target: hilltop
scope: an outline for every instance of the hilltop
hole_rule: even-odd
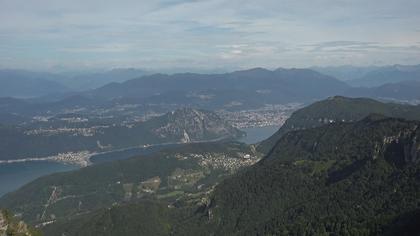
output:
[[[295,235],[315,234],[358,235],[389,235],[406,233],[412,235],[419,230],[418,221],[414,216],[418,215],[420,202],[418,198],[420,183],[417,177],[420,172],[420,147],[418,141],[420,137],[420,122],[377,116],[370,116],[360,121],[352,123],[337,123],[317,128],[300,131],[289,132],[280,139],[268,156],[252,167],[221,183],[217,188],[208,208],[203,214],[211,214],[208,225],[208,231],[218,235],[290,234]]]
[[[257,150],[266,154],[283,135],[290,131],[317,127],[331,123],[340,122],[351,122],[358,121],[373,113],[390,117],[403,118],[411,120],[420,120],[420,105],[416,106],[393,103],[386,103],[367,98],[351,98],[339,96],[335,96],[312,104],[294,112],[281,128],[272,136],[258,145]]]

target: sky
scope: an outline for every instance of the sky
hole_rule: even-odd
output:
[[[16,68],[42,70],[69,70],[131,67],[148,69],[223,70],[262,67],[268,68],[349,65],[363,66],[397,64],[420,64],[420,1],[416,0],[235,0],[113,0],[0,0],[0,68]]]

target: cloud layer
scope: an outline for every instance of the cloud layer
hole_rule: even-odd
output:
[[[198,69],[221,68],[229,69],[259,66],[268,67],[303,67],[317,65],[334,65],[351,64],[355,65],[406,64],[420,63],[420,0],[304,0],[300,1],[290,0],[164,0],[160,1],[128,0],[113,1],[109,0],[74,0],[70,1],[58,0],[0,0],[0,67],[47,69],[58,67],[77,68],[141,67],[154,69],[165,68],[185,68]]]

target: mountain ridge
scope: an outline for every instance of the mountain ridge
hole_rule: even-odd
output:
[[[335,122],[348,122],[360,120],[372,113],[375,113],[391,117],[397,117],[415,120],[420,120],[420,105],[415,106],[392,103],[384,103],[368,98],[351,98],[340,96],[334,96],[322,101],[316,102],[293,113],[289,119],[285,123],[274,135],[257,145],[257,150],[266,153],[270,150],[274,143],[281,138],[281,136],[292,130],[311,128],[316,127]]]
[[[219,185],[212,203],[207,212],[212,212],[209,229],[216,227],[212,232],[222,235],[251,235],[255,233],[270,234],[302,234],[306,233],[323,234],[378,235],[389,234],[388,229],[393,227],[393,221],[408,212],[418,209],[418,199],[415,201],[420,184],[415,176],[420,173],[420,146],[417,140],[420,136],[420,122],[385,117],[372,116],[354,123],[336,123],[325,126],[304,130],[289,132],[278,141],[268,156],[254,166]],[[383,208],[382,204],[386,204],[388,208]]]
[[[113,83],[89,92],[89,96],[97,96],[109,99],[117,97],[139,97],[139,98],[162,94],[172,91],[199,91],[220,90],[237,90],[245,93],[254,92],[259,89],[281,89],[277,94],[283,92],[290,94],[295,94],[294,97],[304,97],[306,99],[342,91],[348,88],[346,84],[335,79],[307,69],[287,69],[271,71],[264,69],[251,69],[248,70],[222,74],[197,74],[193,73],[168,75],[164,74],[157,74],[134,79],[121,83]],[[308,91],[300,86],[306,82],[312,84],[312,90]],[[276,98],[275,93],[272,99]],[[279,99],[284,99],[282,95]]]

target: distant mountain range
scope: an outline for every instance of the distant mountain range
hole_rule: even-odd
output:
[[[344,66],[337,66],[315,67],[310,67],[310,69],[317,71],[320,73],[334,77],[338,79],[346,82],[362,78],[363,77],[367,74],[372,71],[378,70],[381,67],[377,66],[369,66],[363,67],[347,65],[342,65]]]
[[[157,74],[127,81],[122,83],[112,83],[100,88],[88,92],[87,95],[99,99],[122,99],[134,102],[144,101],[166,103],[189,103],[211,108],[225,106],[229,104],[235,104],[235,106],[242,107],[258,106],[264,104],[275,104],[287,102],[305,101],[317,99],[343,92],[349,88],[345,83],[311,70],[305,69],[279,69],[272,71],[260,68],[223,74],[210,74],[212,75],[190,73],[169,75]]]
[[[146,76],[120,83],[113,82],[99,88],[82,92],[70,92],[62,94],[48,95],[42,97],[23,100],[12,98],[0,98],[0,114],[12,113],[22,116],[30,116],[58,113],[74,109],[80,109],[89,110],[97,108],[108,109],[112,107],[123,105],[153,104],[163,107],[173,106],[178,107],[190,106],[208,110],[221,109],[236,110],[257,108],[270,104],[280,104],[292,102],[310,102],[343,93],[350,88],[345,83],[311,70],[303,69],[279,69],[272,71],[260,68],[221,74],[195,74],[191,73],[170,75],[158,74]]]
[[[115,69],[108,71],[97,73],[87,73],[75,75],[59,74],[31,71],[2,69],[4,70],[0,70],[0,97],[24,97],[22,98],[37,97],[58,94],[64,94],[76,91],[80,91],[97,88],[112,82],[122,82],[126,80],[136,78],[148,74],[146,71],[138,69]]]
[[[390,84],[397,83],[405,81],[420,81],[420,65],[393,65],[391,66],[381,66],[361,67],[349,66],[327,67],[312,67],[312,69],[324,74],[329,75],[344,81],[350,85],[356,87],[378,87],[386,84]]]
[[[413,80],[416,81],[420,81],[420,65],[411,66],[397,65],[392,66],[382,67],[375,70],[373,70],[365,74],[363,77],[349,81],[347,82],[353,86],[370,87],[381,86],[385,84],[393,83],[397,83],[405,81],[409,81]]]
[[[408,81],[403,81],[395,83],[390,83],[378,86],[379,87],[372,87],[368,88],[364,87],[354,88],[347,90],[344,95],[356,97],[368,97],[382,99],[392,101],[392,100],[396,101],[412,103],[416,103],[416,104],[420,103],[420,80],[406,80]]]
[[[60,82],[70,88],[77,91],[81,91],[98,88],[112,82],[122,82],[131,79],[137,78],[151,73],[144,70],[131,68],[118,68],[107,71],[92,73],[83,73],[78,75],[70,76],[66,76],[61,78]]]
[[[54,75],[46,73],[30,72],[18,70],[0,70],[0,97],[22,97],[20,98],[36,97],[54,93],[65,93],[70,91],[70,89],[56,81]]]
[[[74,76],[57,75],[53,74],[21,71],[5,70],[0,71],[0,97],[32,97],[29,102],[38,104],[45,103],[47,107],[61,100],[73,100],[73,106],[85,106],[88,99],[91,106],[111,102],[122,104],[181,104],[185,106],[193,106],[205,109],[239,109],[260,107],[266,104],[278,104],[292,102],[311,102],[335,95],[341,95],[353,97],[369,97],[381,99],[418,103],[420,99],[418,91],[420,80],[420,66],[403,66],[397,65],[385,67],[333,67],[306,69],[284,69],[268,70],[260,68],[221,74],[205,74],[187,73],[167,75],[163,74],[147,75],[146,71],[134,69],[116,69],[107,72]],[[74,103],[74,97],[84,98],[80,104]],[[344,82],[336,79],[333,75],[342,78],[350,78]],[[328,74],[326,75],[315,71],[315,70]],[[0,109],[0,114],[5,112]]]

